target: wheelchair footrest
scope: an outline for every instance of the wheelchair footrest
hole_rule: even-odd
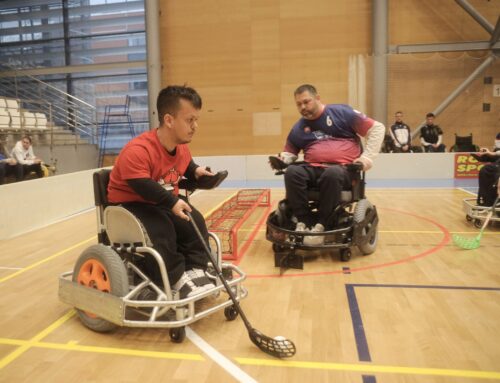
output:
[[[302,256],[298,255],[293,251],[283,253],[275,253],[274,255],[275,263],[275,267],[280,267],[280,276],[289,268],[298,269],[303,269],[304,260]]]

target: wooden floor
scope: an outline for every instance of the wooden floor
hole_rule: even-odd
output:
[[[282,277],[274,266],[271,245],[265,238],[265,218],[271,210],[261,207],[251,216],[240,232],[242,256],[238,264],[249,275],[245,285],[250,293],[242,305],[253,326],[268,336],[282,335],[294,340],[298,354],[283,362],[264,354],[252,344],[241,319],[229,322],[218,312],[189,326],[187,339],[181,344],[171,343],[167,329],[140,329],[122,328],[110,334],[96,334],[83,326],[72,309],[58,300],[58,276],[72,269],[80,253],[96,241],[95,214],[91,211],[31,233],[0,242],[0,382],[253,382],[408,382],[431,383],[500,381],[500,225],[488,228],[477,250],[461,250],[451,243],[451,234],[456,233],[473,238],[479,231],[466,221],[460,202],[469,194],[458,189],[368,189],[368,198],[377,208],[380,216],[378,249],[374,254],[364,257],[355,252],[349,263],[341,263],[337,254],[321,253],[307,259],[304,270],[289,270]],[[235,190],[219,189],[194,195],[191,201],[205,214],[232,195]],[[272,208],[283,196],[283,190],[271,190]]]

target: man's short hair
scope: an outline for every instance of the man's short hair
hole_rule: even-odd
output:
[[[312,95],[315,96],[317,95],[317,91],[315,87],[312,85],[308,84],[304,84],[300,86],[295,90],[294,95],[295,96],[299,94],[301,94],[307,91],[308,92]]]
[[[397,111],[396,110],[395,115],[402,114],[404,113],[401,111]]]
[[[176,85],[168,86],[160,91],[157,100],[157,107],[159,122],[162,123],[165,115],[168,114],[175,116],[180,108],[180,99],[183,99],[191,103],[195,109],[201,109],[202,105],[202,100],[200,95],[192,88],[185,85],[180,86]]]
[[[21,141],[26,139],[27,140],[28,140],[30,144],[32,143],[32,139],[31,136],[27,135],[23,135],[21,139]]]
[[[433,117],[434,118],[435,117],[434,113],[430,112],[426,114],[426,118]]]

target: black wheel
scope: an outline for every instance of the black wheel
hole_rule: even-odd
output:
[[[356,224],[363,221],[368,213],[374,209],[373,205],[366,199],[361,199],[356,205],[353,215],[353,219]],[[363,255],[368,255],[373,253],[376,249],[378,238],[378,231],[376,226],[371,236],[365,244],[357,246]],[[367,235],[366,234],[372,227],[373,223],[368,223],[366,227],[363,230],[363,235]]]
[[[181,343],[184,341],[186,334],[185,327],[180,327],[176,328],[171,328],[169,332],[170,338],[172,342],[177,343]]]
[[[472,217],[471,216],[467,214],[466,217],[466,221],[470,222],[471,220],[472,222]]]
[[[121,259],[117,253],[104,245],[98,244],[88,248],[81,254],[76,263],[73,273],[73,281],[81,285],[111,294],[120,297],[124,296],[128,293],[129,287],[127,271]],[[80,319],[85,326],[97,332],[108,332],[115,329],[117,325],[98,317],[97,313],[92,313],[77,309]]]
[[[481,228],[482,226],[482,221],[479,219],[475,219],[473,223],[473,225],[477,228]]]
[[[227,320],[230,321],[236,319],[239,313],[238,312],[234,306],[235,305],[233,305],[226,307],[224,310],[224,314]]]
[[[348,262],[351,258],[351,256],[352,254],[350,249],[341,249],[340,252],[340,258],[342,262]]]
[[[277,243],[273,243],[272,248],[272,250],[276,253],[281,253],[287,250],[288,248],[286,246],[275,244]]]

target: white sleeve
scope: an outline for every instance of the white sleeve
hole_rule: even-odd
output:
[[[386,129],[384,125],[378,121],[374,121],[373,125],[368,129],[366,136],[366,141],[363,153],[361,157],[364,157],[370,160],[370,162],[377,156],[380,151],[384,138]]]

